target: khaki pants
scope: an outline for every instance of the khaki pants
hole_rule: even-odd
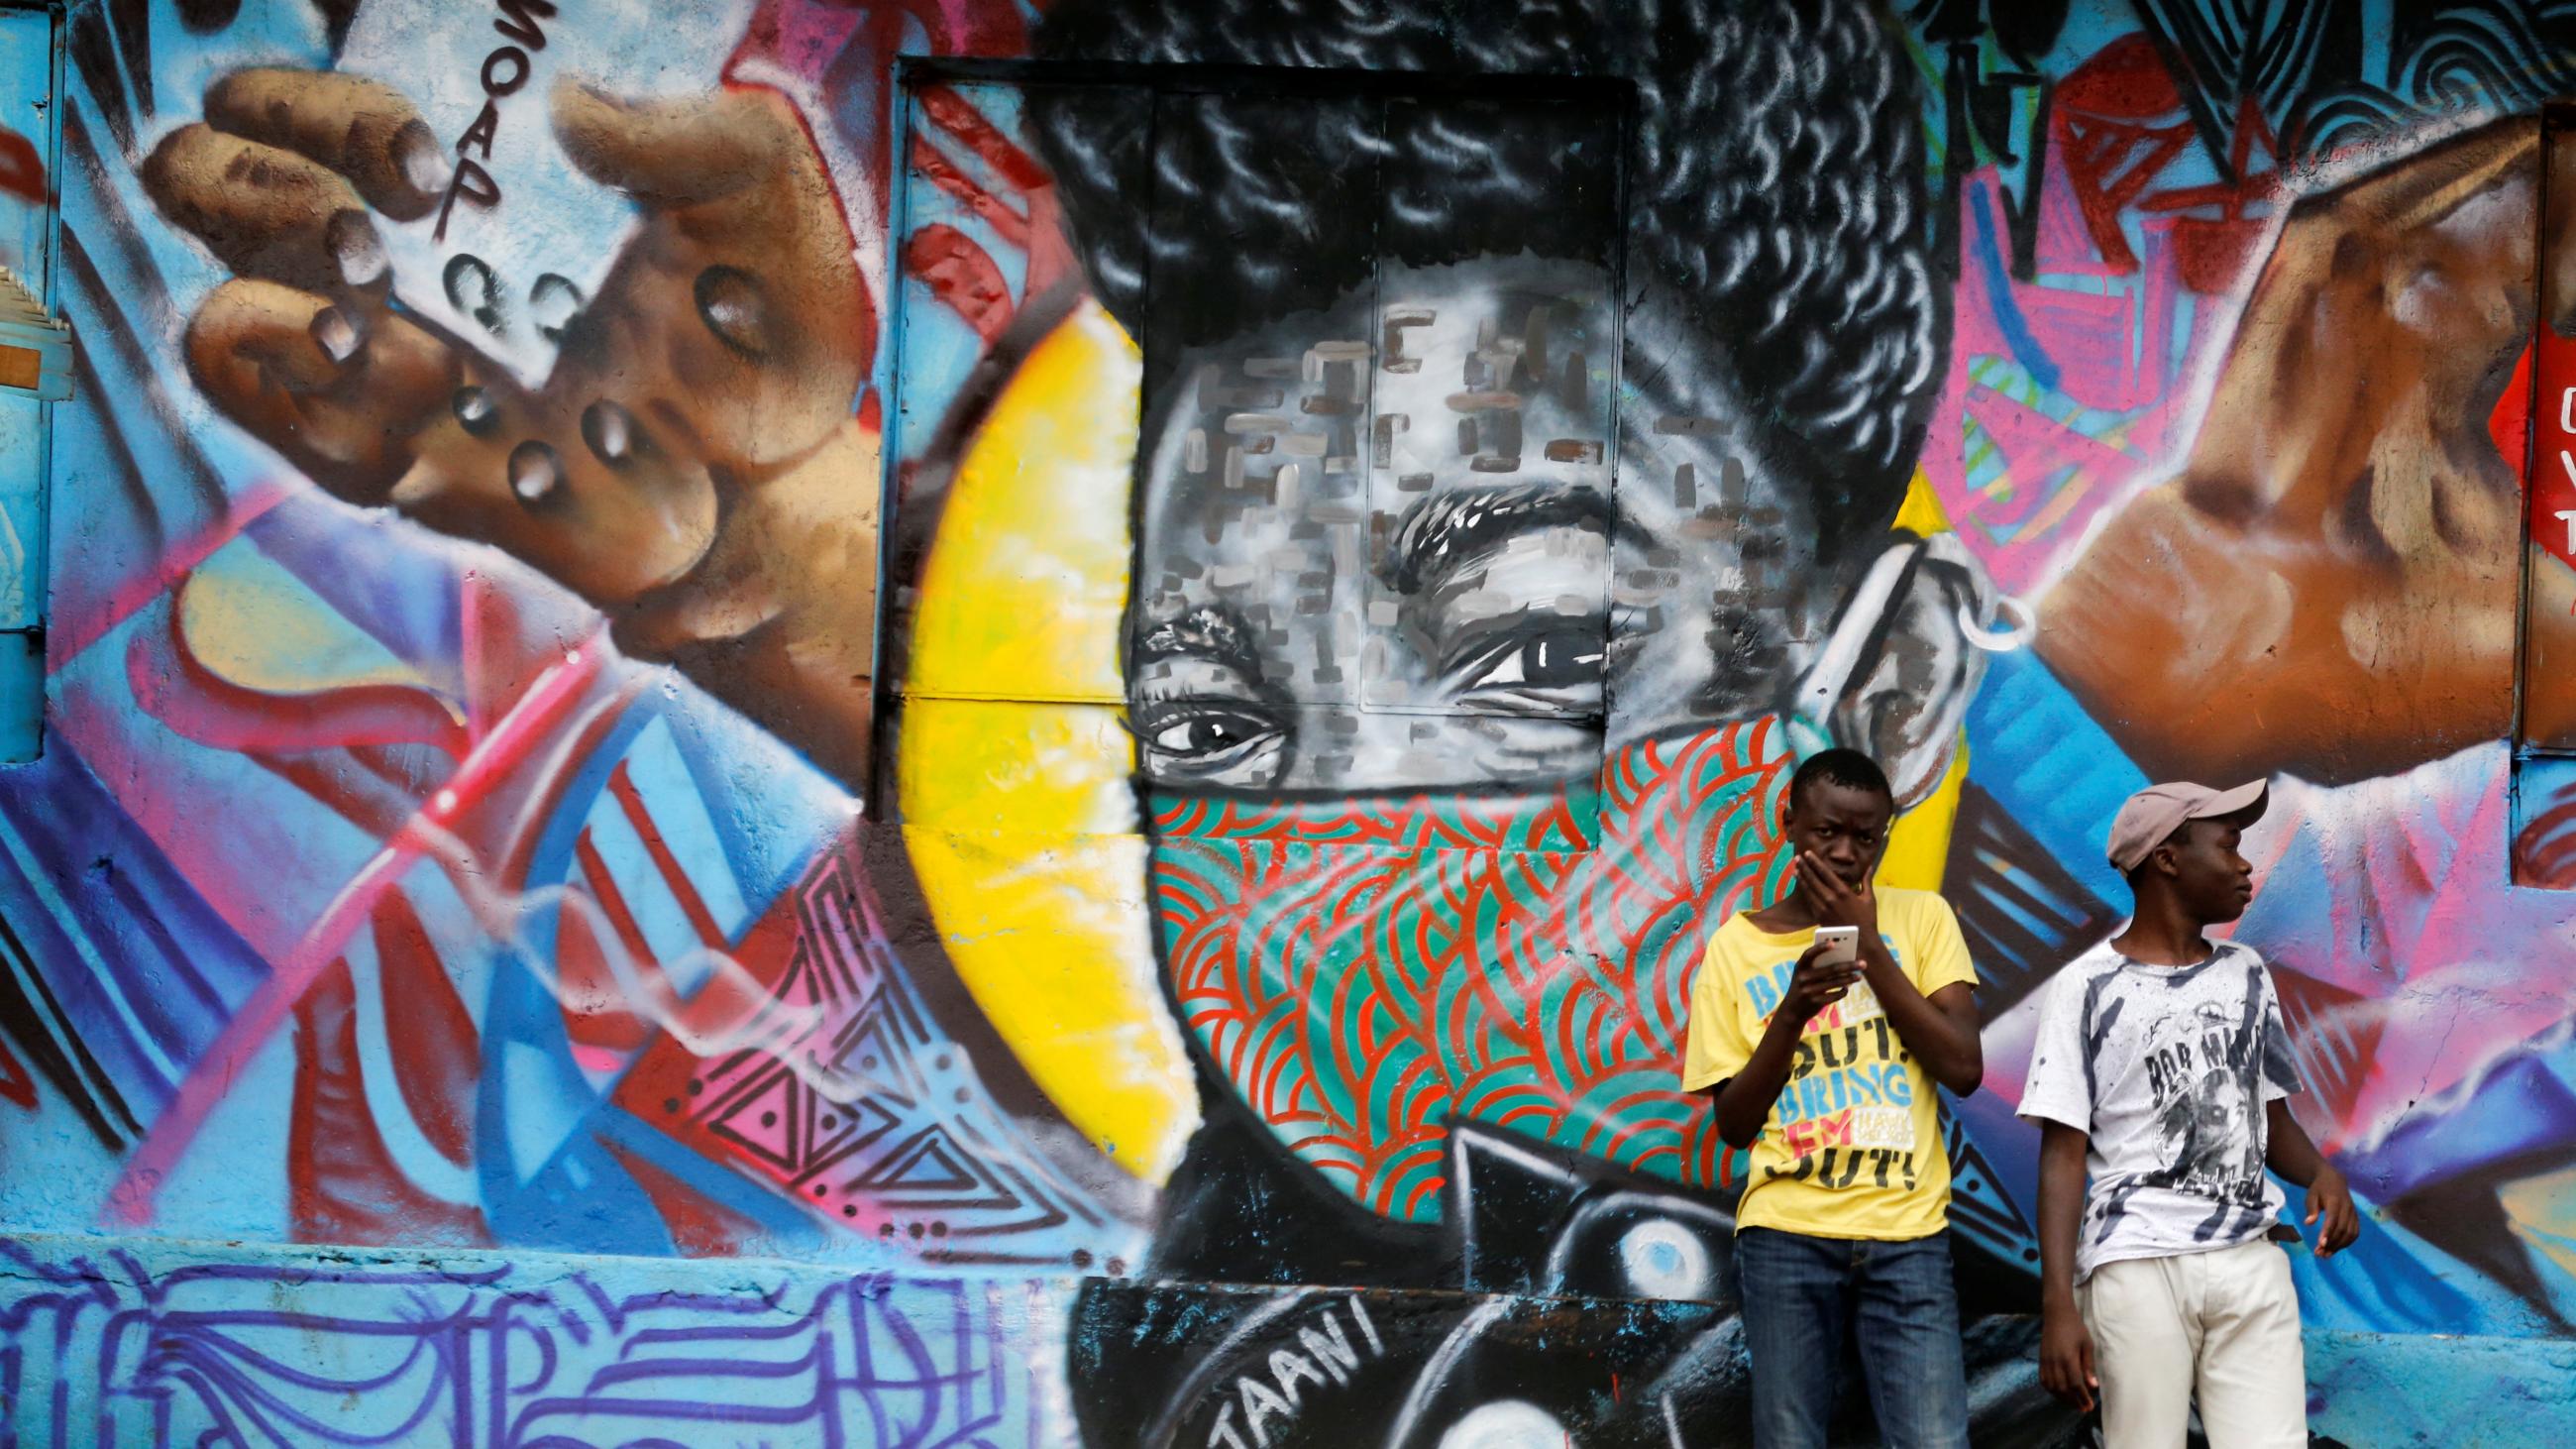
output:
[[[2275,1244],[2261,1241],[2219,1250],[2111,1263],[2098,1268],[2079,1289],[2079,1308],[2094,1343],[2105,1449],[2182,1449],[2194,1395],[2210,1449],[2303,1449],[2307,1442],[2305,1377],[2299,1315],[2287,1256]]]

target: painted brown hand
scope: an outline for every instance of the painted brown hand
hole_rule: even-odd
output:
[[[552,97],[555,136],[581,171],[636,198],[640,225],[593,298],[564,324],[557,363],[542,388],[527,389],[469,344],[398,311],[373,215],[416,220],[434,207],[446,172],[431,134],[405,98],[375,82],[339,75],[252,69],[211,87],[203,120],[166,136],[142,170],[155,204],[238,274],[208,297],[187,328],[188,365],[214,404],[335,494],[516,555],[605,610],[627,653],[676,665],[854,786],[863,782],[868,734],[876,527],[874,453],[851,408],[869,367],[873,317],[842,210],[794,112],[772,92],[734,89],[683,101],[629,105],[571,84]]]
[[[2147,771],[2159,777],[2233,780],[2284,769],[2329,783],[2396,771],[2506,733],[2510,718],[2520,544],[2520,482],[2488,433],[2489,419],[2532,332],[2538,127],[2525,121],[2487,128],[2297,207],[2257,282],[2186,467],[2118,514],[2041,606],[2040,651]]]

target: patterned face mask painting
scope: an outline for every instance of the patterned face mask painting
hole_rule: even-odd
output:
[[[1449,1122],[1473,1119],[1682,1182],[1716,1183],[1722,1154],[1707,1113],[1675,1084],[1702,924],[1770,898],[1784,883],[1787,859],[1776,816],[1792,763],[1779,722],[1768,718],[1645,742],[1612,755],[1599,780],[1545,790],[1387,793],[1328,800],[1170,792],[1152,794],[1151,894],[1160,959],[1178,1012],[1220,1073],[1290,1150],[1359,1204],[1399,1221],[1437,1218]]]

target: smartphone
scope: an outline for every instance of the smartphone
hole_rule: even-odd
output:
[[[1835,966],[1852,964],[1857,960],[1858,928],[1854,926],[1829,926],[1818,926],[1815,935],[1816,943],[1827,948],[1818,959],[1818,964]]]

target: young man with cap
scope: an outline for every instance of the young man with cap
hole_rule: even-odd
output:
[[[2098,1388],[2106,1449],[2182,1449],[2194,1396],[2212,1449],[2290,1449],[2306,1445],[2304,1355],[2289,1263],[2274,1239],[2298,1236],[2279,1222],[2285,1196],[2264,1169],[2306,1189],[2307,1223],[2323,1223],[2318,1247],[2329,1256],[2355,1239],[2359,1223],[2342,1174],[2326,1163],[2285,1106],[2299,1085],[2275,991],[2260,955],[2238,942],[2208,940],[2205,930],[2240,918],[2252,896],[2251,869],[2237,845],[2268,802],[2259,781],[2222,792],[2193,784],[2156,784],[2129,798],[2113,821],[2107,853],[2137,897],[2130,926],[2062,970],[2049,987],[2019,1114],[2042,1125],[2039,1208],[2043,1304],[2042,1381],[2053,1393],[2089,1411]]]

